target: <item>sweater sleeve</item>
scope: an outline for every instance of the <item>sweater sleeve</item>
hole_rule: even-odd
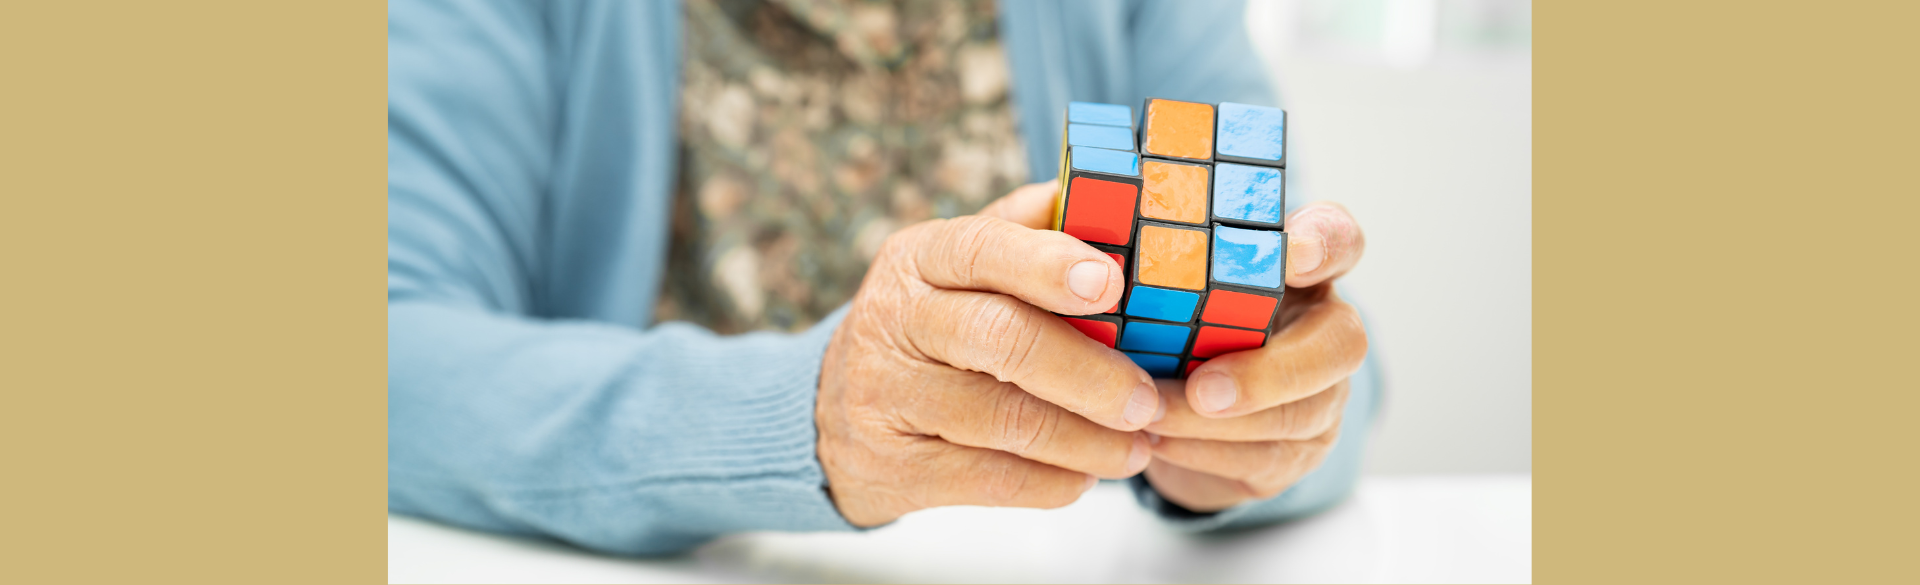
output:
[[[604,552],[659,555],[683,550],[725,533],[749,530],[850,530],[824,491],[824,476],[815,453],[814,406],[821,359],[839,314],[804,333],[721,337],[682,323],[640,328],[563,318],[543,309],[541,278],[552,270],[550,243],[554,149],[567,99],[559,90],[554,17],[535,2],[468,2],[460,5],[425,0],[393,3],[389,7],[388,158],[388,510],[484,530],[553,538]],[[608,250],[622,249],[618,241],[601,241]]]
[[[389,509],[479,529],[555,538],[593,549],[626,554],[664,554],[686,549],[726,533],[750,530],[851,530],[824,491],[824,476],[815,454],[814,406],[820,359],[838,315],[801,335],[757,334],[719,338],[698,327],[670,323],[645,332],[588,322],[543,322],[427,301],[389,303]]]

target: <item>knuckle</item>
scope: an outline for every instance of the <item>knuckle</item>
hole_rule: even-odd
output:
[[[1295,470],[1295,450],[1285,441],[1268,441],[1259,443],[1258,456],[1260,460],[1255,466],[1255,472],[1249,475],[1246,482],[1257,487],[1271,487],[1284,482],[1284,478]],[[1270,497],[1277,494],[1264,494],[1260,497]]]
[[[1330,451],[1337,441],[1340,435],[1341,427],[1337,419],[1334,424],[1319,436],[1310,441],[1311,447],[1309,455],[1316,456],[1323,456]]]
[[[1023,378],[1027,369],[1037,363],[1033,354],[1038,348],[1038,339],[1042,326],[1036,314],[1012,299],[994,294],[974,301],[964,341],[974,348],[973,363],[1003,382]]]
[[[1321,439],[1301,450],[1303,454],[1300,468],[1306,471],[1310,471],[1319,467],[1331,453],[1332,448],[1338,437],[1337,429],[1324,435]]]
[[[1323,406],[1316,409],[1311,429],[1317,434],[1323,434],[1335,428],[1343,416],[1344,409],[1349,397],[1349,385],[1344,381],[1328,392],[1333,393]]]
[[[1033,395],[1017,389],[1012,389],[997,400],[992,433],[994,448],[1023,456],[1035,452],[1051,442],[1061,423],[1059,411]]]
[[[1067,506],[1075,502],[1079,499],[1080,495],[1078,491],[1070,489],[1059,489],[1051,492],[1043,500],[1036,502],[1035,507],[1046,509],[1055,509]]]
[[[1002,506],[1015,502],[1025,488],[1029,478],[1025,467],[1014,465],[1012,461],[998,460],[982,468],[979,486],[982,500],[990,505]]]
[[[1326,444],[1320,439],[1292,444],[1286,459],[1286,469],[1290,472],[1297,475],[1305,472],[1312,464],[1317,455],[1323,451]]]
[[[1340,300],[1333,300],[1329,308],[1333,313],[1331,321],[1334,343],[1335,359],[1348,368],[1347,374],[1358,371],[1368,352],[1370,343],[1364,324],[1357,309],[1350,304]]]
[[[1317,467],[1330,452],[1338,434],[1336,428],[1310,440],[1293,442],[1288,444],[1289,449],[1285,459],[1284,469],[1290,478],[1297,478]]]
[[[949,243],[956,249],[971,250],[988,247],[996,228],[1001,220],[989,216],[969,215],[948,219],[946,232],[950,239]]]
[[[1299,403],[1287,403],[1276,408],[1277,439],[1289,438],[1308,430],[1309,426],[1313,423],[1312,414],[1305,412]]]
[[[1341,414],[1341,409],[1344,404],[1344,390],[1340,385],[1324,391],[1310,399],[1284,405],[1277,407],[1278,427],[1279,431],[1274,438],[1284,440],[1305,440],[1317,437],[1336,424]]]
[[[1302,432],[1317,435],[1325,432],[1336,424],[1341,414],[1342,400],[1330,400],[1314,409],[1312,413],[1306,416],[1307,421],[1301,426]]]
[[[974,269],[991,247],[999,220],[985,216],[971,215],[947,220],[940,243],[936,248],[937,252],[946,256],[950,273],[965,286],[974,286]]]

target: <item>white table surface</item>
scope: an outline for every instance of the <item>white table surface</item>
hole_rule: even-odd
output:
[[[1321,515],[1295,523],[1221,536],[1186,535],[1168,530],[1133,502],[1125,487],[1104,482],[1074,504],[1056,511],[963,507],[920,511],[884,528],[864,533],[749,533],[727,537],[671,559],[629,559],[596,554],[553,543],[474,532],[407,517],[389,516],[389,580],[398,583],[459,582],[504,583],[547,582],[611,583],[692,582],[1474,582],[1531,582],[1531,480],[1529,475],[1368,477],[1352,499]]]

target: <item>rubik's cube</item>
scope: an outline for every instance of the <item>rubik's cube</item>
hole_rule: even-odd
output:
[[[1184,377],[1207,359],[1226,353],[1263,346],[1277,325],[1276,312],[1284,291],[1287,234],[1284,230],[1285,112],[1281,109],[1232,103],[1208,104],[1157,99],[1145,100],[1137,129],[1128,106],[1077,102],[1068,105],[1053,226],[1111,255],[1126,273],[1127,285],[1120,303],[1103,314],[1061,317],[1088,336],[1120,350],[1154,377]]]

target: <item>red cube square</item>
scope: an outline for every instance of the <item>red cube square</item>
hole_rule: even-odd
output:
[[[1117,340],[1119,328],[1116,324],[1110,322],[1068,317],[1062,317],[1065,321],[1090,338],[1100,342],[1111,348],[1115,346]]]
[[[1196,336],[1191,353],[1195,358],[1209,358],[1236,351],[1261,347],[1266,339],[1265,332],[1202,326]]]
[[[1278,298],[1243,293],[1219,289],[1209,292],[1202,318],[1204,322],[1263,330],[1267,329],[1278,302]]]
[[[1133,185],[1084,177],[1073,177],[1069,184],[1062,231],[1081,240],[1123,246],[1130,245],[1138,188]]]

